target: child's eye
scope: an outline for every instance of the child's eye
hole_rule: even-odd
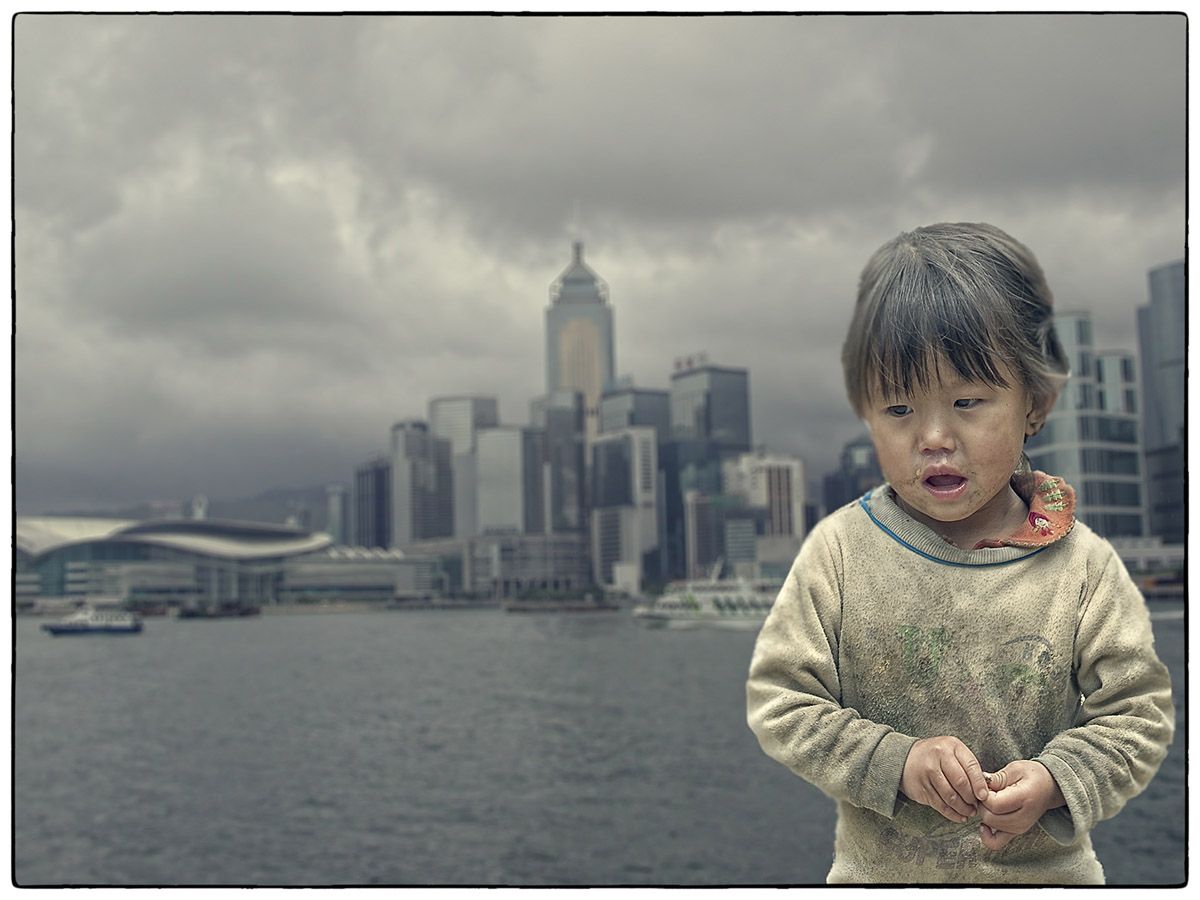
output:
[[[911,410],[908,406],[899,404],[886,407],[885,414],[892,417],[902,417],[908,414]]]
[[[965,399],[959,399],[955,401],[955,407],[959,409],[971,409],[978,405],[981,401],[979,398],[967,398]]]

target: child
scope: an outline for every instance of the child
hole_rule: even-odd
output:
[[[1028,249],[992,225],[940,224],[903,234],[877,251],[863,272],[842,360],[850,401],[869,429],[887,483],[823,519],[807,538],[757,640],[747,683],[748,720],[764,751],[839,801],[831,882],[1104,883],[1088,832],[1146,786],[1164,756],[1175,725],[1168,671],[1156,657],[1146,604],[1111,546],[1074,518],[1074,491],[1058,477],[1028,470],[1022,443],[1040,429],[1066,379],[1068,364],[1053,327],[1052,298],[1039,266]]]

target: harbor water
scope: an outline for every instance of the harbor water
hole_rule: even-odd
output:
[[[755,632],[641,628],[626,611],[571,614],[509,614],[496,610],[297,615],[203,621],[149,619],[141,636],[53,638],[39,631],[37,619],[16,619],[14,742],[14,878],[19,885],[753,885],[822,883],[831,862],[834,803],[764,755],[744,722],[744,680]],[[1092,834],[1110,884],[1179,884],[1185,878],[1185,770],[1184,623],[1179,606],[1154,607],[1157,646],[1174,679],[1179,728],[1168,758],[1148,790]]]

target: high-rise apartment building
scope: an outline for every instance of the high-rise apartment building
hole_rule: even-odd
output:
[[[615,364],[612,306],[608,303],[608,287],[583,261],[583,243],[576,241],[573,246],[573,261],[550,287],[550,304],[546,310],[546,394],[564,390],[581,392],[585,405],[585,433],[589,439],[598,432],[598,411],[601,394],[614,380]]]
[[[476,437],[477,487],[477,521],[480,534],[516,533],[535,534],[544,532],[543,465],[543,434],[539,429],[500,426],[478,430]]]
[[[806,493],[803,461],[797,457],[768,452],[762,447],[755,451],[725,460],[723,467],[724,493],[743,495],[749,505],[767,510],[765,535],[803,538],[805,534],[804,509]]]
[[[402,547],[417,541],[453,536],[453,492],[451,480],[451,441],[433,436],[427,423],[417,420],[405,420],[394,425],[391,432],[392,547]]]
[[[658,578],[660,574],[658,555],[660,528],[657,443],[657,435],[654,427],[634,426],[598,435],[591,445],[592,460],[591,521],[593,576],[597,583],[616,585],[635,593],[646,577]]]
[[[1149,275],[1149,303],[1136,310],[1141,364],[1143,442],[1146,467],[1145,479],[1149,534],[1161,537],[1168,543],[1183,543],[1185,536],[1185,487],[1186,455],[1184,436],[1187,325],[1185,263],[1181,260],[1150,270]]]
[[[351,540],[359,547],[387,549],[391,544],[392,499],[391,494],[391,480],[392,466],[390,456],[382,455],[373,458],[355,468],[353,495],[354,526]]]
[[[497,426],[499,422],[497,398],[493,396],[471,395],[434,398],[429,403],[430,430],[436,437],[448,440],[450,444],[451,481],[453,497],[453,533],[456,538],[463,539],[473,537],[478,531],[476,516],[477,510],[475,440],[478,429]]]
[[[804,465],[801,458],[768,452],[761,447],[755,451],[725,460],[723,464],[723,494],[742,497],[748,509],[762,511],[755,523],[757,527],[749,557],[743,552],[735,561],[758,563],[756,575],[784,575],[798,552],[806,532],[805,510],[806,496]],[[726,557],[734,561],[730,543],[732,538],[726,534]],[[735,527],[745,529],[744,523]]]
[[[670,417],[673,438],[679,440],[710,440],[721,456],[749,451],[751,447],[749,377],[747,369],[713,366],[701,357],[676,360],[675,370],[671,375],[670,398]]]
[[[543,434],[543,497],[545,504],[544,523],[547,533],[568,533],[585,531],[587,527],[586,505],[587,495],[584,436],[585,402],[581,392],[562,390],[531,400],[531,425]]]
[[[1057,314],[1056,330],[1071,367],[1071,375],[1041,431],[1027,442],[1025,450],[1034,468],[1062,478],[1076,490],[1076,517],[1105,537],[1141,536],[1146,528],[1141,467],[1141,448],[1136,407],[1137,386],[1132,356],[1115,350],[1098,355],[1094,349],[1092,322],[1089,312],[1066,312]]]

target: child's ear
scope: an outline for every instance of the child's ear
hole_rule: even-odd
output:
[[[1045,411],[1038,405],[1034,399],[1030,398],[1028,408],[1025,419],[1025,438],[1027,439],[1035,435],[1041,430],[1045,423]]]

